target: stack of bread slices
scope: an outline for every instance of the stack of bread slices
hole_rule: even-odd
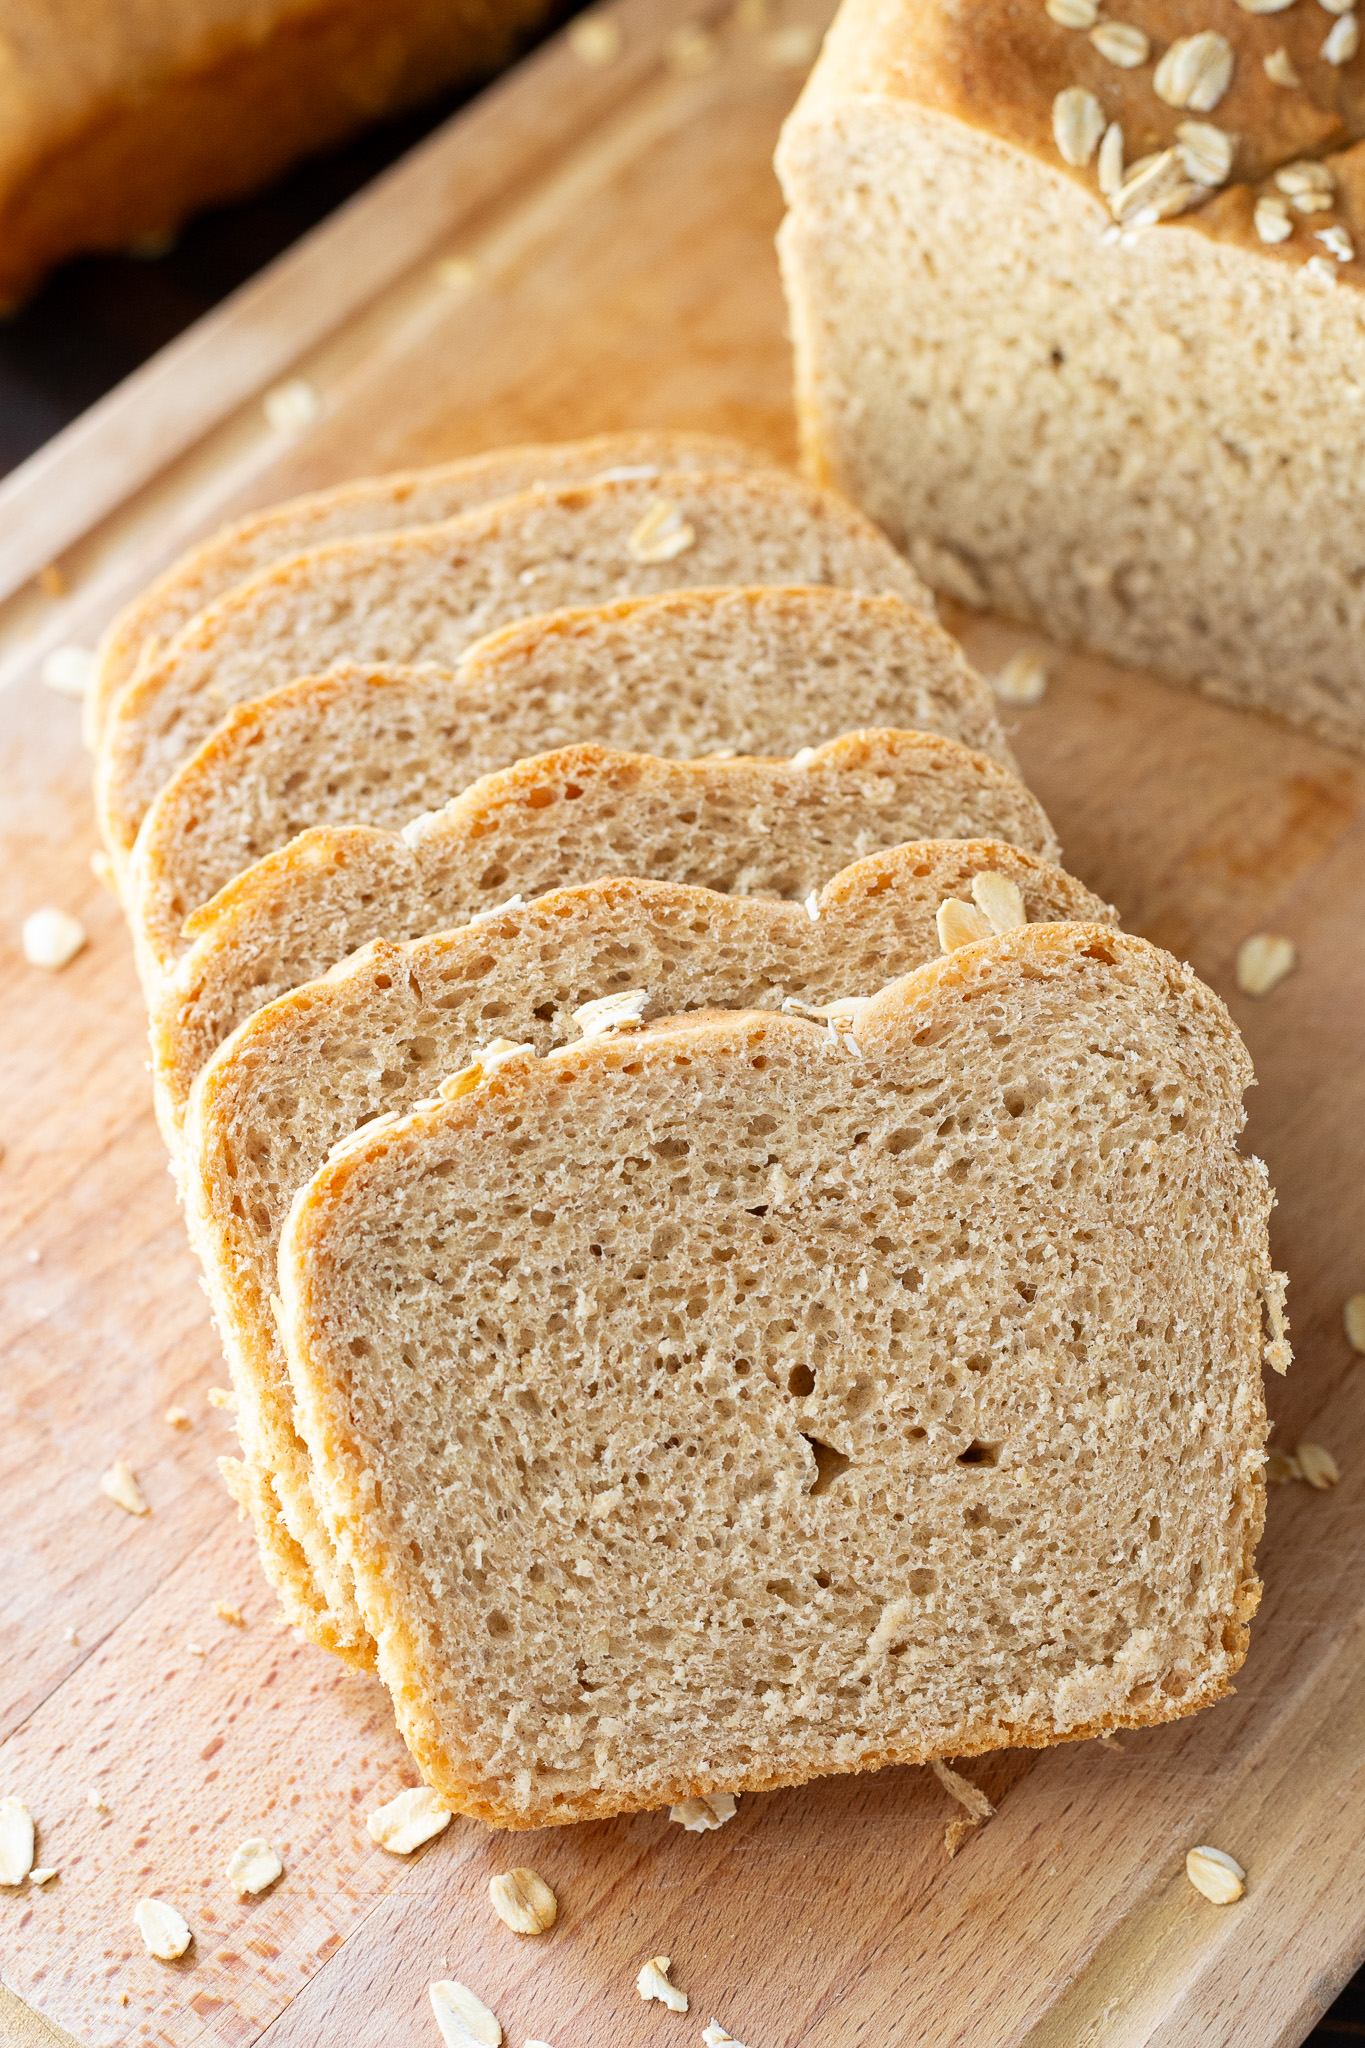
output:
[[[1261,1509],[1263,1301],[1282,1357],[1263,1170],[1235,1153],[1247,1059],[1218,999],[1058,866],[1055,833],[1018,774],[992,704],[901,555],[848,505],[733,443],[690,433],[637,433],[503,453],[332,490],[255,516],[176,565],[112,626],[88,709],[100,812],[149,1005],[155,1100],[236,1389],[242,1456],[224,1468],[288,1617],[316,1642],[384,1676],[413,1755],[449,1804],[507,1826],[539,1825],[812,1776],[1169,1718],[1219,1696],[1244,1654]]]

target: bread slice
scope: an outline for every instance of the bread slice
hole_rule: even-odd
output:
[[[846,1037],[791,1017],[714,1013],[481,1069],[388,1127],[356,1132],[294,1200],[278,1265],[291,1370],[318,1484],[417,1766],[449,1803],[501,1827],[537,1827],[895,1763],[1070,1740],[1187,1715],[1224,1695],[1245,1654],[1264,1501],[1263,1316],[1279,1295],[1268,1261],[1266,1170],[1235,1149],[1251,1065],[1223,1005],[1183,965],[1146,943],[1099,926],[1048,924],[1014,930],[922,967],[871,999]]]
[[[1365,526],[1358,489],[1365,447],[1359,343],[1365,303],[1365,73],[1354,12],[1343,30],[1324,17],[1346,1],[1243,0],[1202,10],[1136,0],[1113,30],[1132,46],[1121,63],[1081,28],[1094,7],[1048,12],[1039,0],[845,0],[781,142],[777,161],[790,208],[780,236],[807,466],[879,520],[939,588],[1228,701],[1271,709],[1356,752],[1365,749]],[[1295,89],[1266,73],[1277,54]],[[1323,409],[1318,392],[1342,393],[1344,404]]]
[[[875,732],[847,735],[814,750],[807,763],[745,759],[675,763],[586,744],[561,749],[483,778],[444,809],[416,819],[399,833],[360,826],[312,829],[248,870],[187,921],[192,948],[176,973],[150,994],[153,1081],[163,1130],[173,1151],[189,1086],[213,1051],[245,1017],[377,937],[404,939],[466,921],[514,898],[609,874],[638,874],[741,894],[803,899],[860,854],[922,838],[997,838],[1053,860],[1060,849],[1045,815],[1030,791],[999,765],[953,741],[928,734]]]
[[[260,1009],[217,1053],[194,1086],[182,1138],[179,1179],[187,1218],[237,1392],[245,1477],[265,1566],[290,1618],[327,1647],[360,1662],[373,1650],[317,1509],[304,1446],[297,1433],[283,1350],[271,1309],[279,1232],[291,1200],[338,1142],[377,1116],[409,1108],[441,1077],[461,1069],[496,1035],[544,1050],[575,1035],[574,1013],[583,1003],[637,989],[648,1017],[706,1007],[774,1008],[794,1000],[807,1008],[866,994],[939,953],[936,913],[947,898],[971,899],[978,876],[995,875],[1019,890],[1019,913],[1030,921],[1114,921],[1116,913],[1061,870],[1000,842],[938,840],[872,854],[841,871],[821,891],[814,920],[803,905],[732,897],[676,883],[615,878],[553,892],[470,925],[400,945],[378,939],[326,975]]]
[[[601,435],[573,442],[522,445],[430,467],[349,482],[261,510],[228,526],[182,557],[115,617],[101,643],[99,671],[87,704],[87,738],[98,742],[115,699],[139,667],[155,660],[200,610],[271,564],[328,542],[445,521],[475,507],[544,483],[591,481],[607,470],[714,471],[770,466],[768,456],[725,437],[676,431],[644,431]]]
[[[364,540],[334,542],[280,564],[230,592],[190,623],[165,656],[122,691],[101,747],[96,789],[101,823],[116,862],[125,862],[143,814],[162,786],[236,705],[339,661],[453,663],[476,638],[502,624],[565,606],[684,587],[769,583],[827,584],[897,594],[932,612],[932,601],[920,580],[878,531],[836,497],[774,470],[739,473],[675,473],[524,493],[435,526]]]
[[[456,670],[342,667],[239,707],[160,793],[138,832],[126,894],[147,975],[165,974],[184,950],[183,920],[240,872],[310,826],[353,823],[392,827],[449,799],[482,774],[583,738],[677,759],[717,753],[790,754],[847,730],[872,727],[929,730],[960,740],[1013,768],[990,694],[947,633],[898,599],[825,588],[688,591],[561,613],[509,627],[469,649]]]

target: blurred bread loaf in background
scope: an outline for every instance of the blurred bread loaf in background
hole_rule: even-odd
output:
[[[277,0],[0,0],[0,307],[20,303],[53,264],[74,253],[123,248],[168,237],[198,207],[245,193],[296,160],[464,78],[490,73],[508,60],[528,33],[558,10],[549,0]]]

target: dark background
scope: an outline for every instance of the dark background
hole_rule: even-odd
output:
[[[463,104],[469,92],[454,92],[416,112],[388,121],[334,152],[308,161],[253,198],[206,212],[187,226],[170,252],[151,261],[120,255],[82,258],[62,266],[22,310],[0,322],[0,475],[16,466],[115,384],[289,246]],[[1365,1976],[1362,1969],[1310,2037],[1317,2043],[1365,2037]]]

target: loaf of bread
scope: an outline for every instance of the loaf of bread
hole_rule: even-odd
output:
[[[845,1035],[789,1017],[714,1013],[471,1070],[402,1119],[356,1132],[295,1198],[280,1243],[281,1318],[314,1476],[414,1758],[445,1800],[500,1827],[536,1827],[895,1763],[1070,1740],[1187,1715],[1228,1692],[1260,1593],[1253,1560],[1264,1509],[1263,1313],[1276,1292],[1267,1258],[1265,1170],[1236,1151],[1250,1063],[1221,1002],[1175,959],[1100,925],[1032,925],[964,947],[874,995]]]
[[[117,615],[102,639],[98,671],[86,705],[87,739],[97,745],[114,701],[139,667],[154,661],[202,609],[272,564],[325,543],[445,521],[479,505],[546,483],[587,482],[606,474],[769,467],[758,451],[719,436],[671,431],[638,431],[602,435],[574,442],[522,445],[431,467],[350,482],[261,510],[225,528],[181,558]]]
[[[574,605],[691,586],[821,583],[898,595],[932,612],[930,593],[879,531],[838,498],[775,469],[747,473],[670,473],[526,492],[433,526],[365,540],[338,541],[292,558],[231,591],[192,621],[161,658],[122,691],[108,721],[99,756],[96,789],[102,829],[117,866],[125,864],[142,817],[160,790],[234,706],[339,661],[453,663],[476,638],[513,620]]]
[[[193,0],[9,0],[2,13],[4,62],[0,69],[0,304],[14,305],[52,264],[73,253],[122,248],[165,236],[199,206],[245,193],[299,156],[338,141],[375,118],[418,101],[457,79],[491,71],[511,57],[520,38],[552,13],[547,0],[386,0],[381,10],[363,0]]]
[[[1365,747],[1365,519],[1358,486],[1365,446],[1360,349],[1365,263],[1365,79],[1356,15],[1329,0],[1207,0],[1196,12],[1161,0],[1128,0],[1120,21],[1101,16],[1093,0],[846,0],[782,141],[778,160],[789,208],[780,243],[797,357],[798,404],[809,472],[844,491],[903,544],[938,587],[1231,701],[1275,711],[1346,747]]]
[[[394,832],[368,827],[315,828],[247,870],[186,922],[192,948],[174,975],[154,989],[151,1001],[152,1074],[161,1125],[173,1151],[189,1086],[200,1068],[235,1027],[269,1000],[317,977],[372,938],[415,938],[555,887],[610,875],[641,875],[741,894],[803,900],[861,854],[923,838],[996,838],[1054,860],[1060,849],[1044,811],[1024,785],[998,764],[950,740],[923,733],[872,732],[847,735],[812,750],[809,759],[671,762],[585,744],[564,748],[482,778],[449,805]]]
[[[922,729],[955,738],[1013,767],[990,694],[946,632],[898,599],[825,588],[686,592],[561,613],[508,628],[470,648],[456,669],[339,667],[238,708],[162,790],[139,829],[125,894],[145,979],[168,973],[184,948],[183,921],[236,875],[310,826],[353,823],[393,828],[445,802],[485,773],[580,739],[672,758],[793,753],[850,729]]]
[[[547,894],[531,904],[402,946],[378,939],[328,974],[259,1010],[212,1059],[194,1087],[183,1131],[179,1177],[185,1210],[237,1391],[243,1458],[234,1482],[256,1521],[262,1558],[288,1616],[322,1644],[359,1663],[374,1654],[350,1585],[318,1512],[304,1445],[298,1435],[282,1345],[271,1308],[279,1231],[293,1197],[337,1143],[377,1116],[408,1109],[440,1079],[465,1067],[495,1033],[543,1052],[576,1035],[575,1012],[585,1003],[635,990],[645,1018],[711,1006],[772,1009],[794,1001],[807,1010],[874,991],[940,952],[936,916],[945,899],[971,900],[979,877],[992,876],[1021,919],[1114,921],[1114,911],[1057,868],[1002,843],[932,841],[865,857],[834,877],[821,892],[815,920],[802,905],[732,897],[674,883],[615,878]]]

